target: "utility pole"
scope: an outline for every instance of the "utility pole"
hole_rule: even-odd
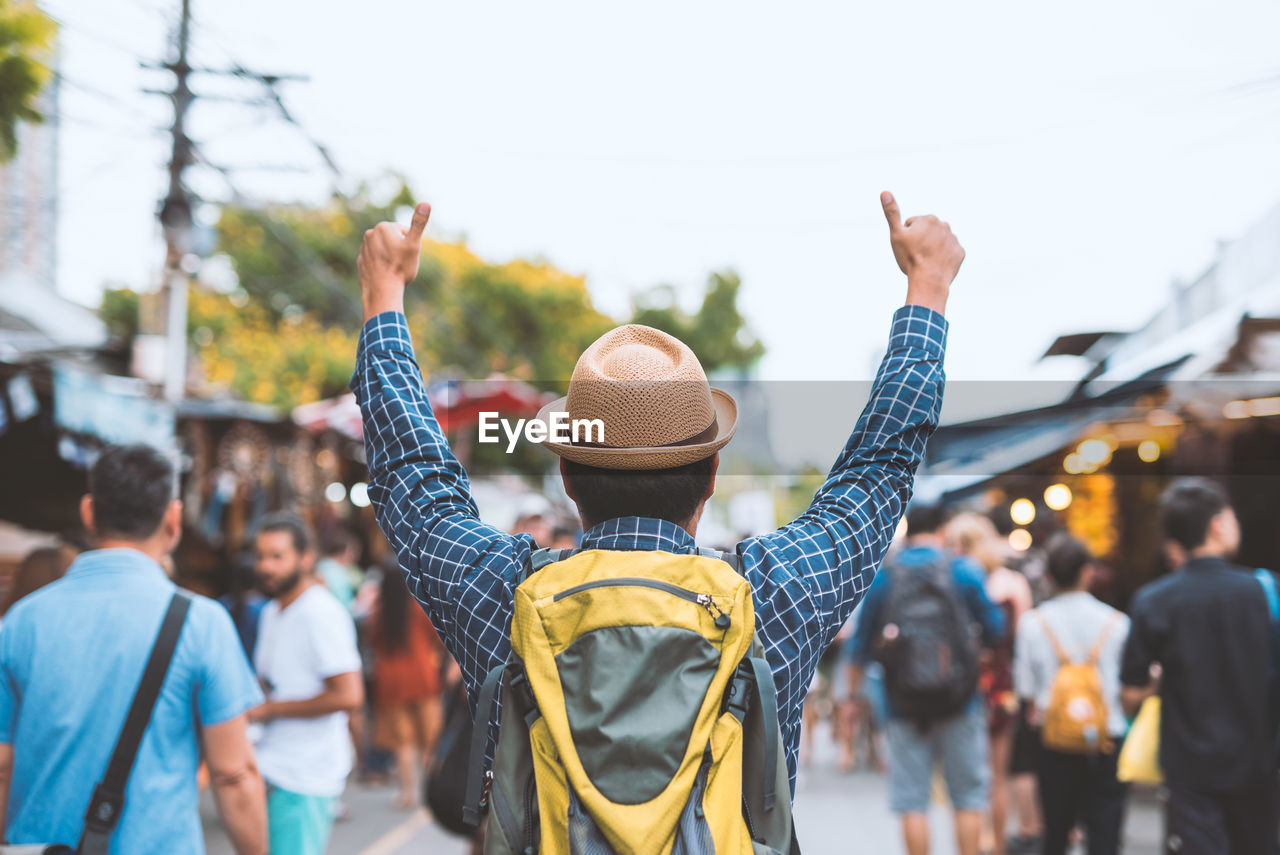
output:
[[[197,160],[197,148],[186,132],[187,113],[197,96],[189,86],[192,74],[218,75],[251,79],[267,86],[271,100],[289,122],[298,123],[287,111],[275,87],[282,81],[305,81],[305,76],[253,72],[237,64],[228,69],[196,68],[191,66],[188,55],[191,24],[191,0],[181,0],[181,13],[177,27],[173,61],[159,65],[143,63],[144,68],[168,70],[175,76],[172,91],[144,90],[151,94],[165,95],[172,101],[175,116],[171,127],[172,149],[168,167],[170,185],[158,211],[166,247],[159,300],[140,317],[142,333],[135,342],[135,353],[143,352],[136,372],[156,382],[162,381],[166,400],[179,401],[184,397],[187,368],[187,347],[186,334],[193,239],[193,211],[196,200],[183,181],[184,171]],[[331,169],[337,170],[327,151],[316,143]]]
[[[158,295],[144,295],[140,315],[140,334],[135,340],[135,374],[162,385],[164,397],[171,402],[184,398],[187,359],[186,332],[189,272],[183,264],[192,247],[193,199],[184,182],[184,171],[194,160],[193,146],[186,132],[187,113],[195,97],[189,85],[192,69],[188,60],[191,15],[190,0],[182,0],[171,61],[156,65],[144,63],[142,67],[167,70],[175,76],[172,90],[145,90],[170,98],[175,114],[171,128],[172,150],[168,165],[169,181],[167,194],[160,204],[159,215],[166,247]]]
[[[164,395],[167,400],[176,401],[184,398],[187,360],[186,332],[188,295],[188,273],[183,267],[184,257],[191,251],[192,199],[183,182],[183,172],[192,160],[191,144],[185,132],[186,114],[193,100],[188,81],[191,70],[188,61],[188,51],[190,28],[190,0],[183,0],[178,29],[176,59],[169,67],[176,79],[172,95],[175,116],[172,128],[172,151],[169,167],[169,190],[159,212],[166,244],[166,252],[163,277],[166,345],[165,350]]]

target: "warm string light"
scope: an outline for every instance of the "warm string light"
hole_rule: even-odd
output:
[[[1045,489],[1044,496],[1044,501],[1046,506],[1052,510],[1057,511],[1065,510],[1071,504],[1073,497],[1071,490],[1066,484],[1060,483],[1056,483]]]
[[[1011,504],[1010,511],[1010,517],[1015,524],[1022,526],[1028,525],[1035,520],[1036,511],[1034,503],[1024,497],[1016,500]]]

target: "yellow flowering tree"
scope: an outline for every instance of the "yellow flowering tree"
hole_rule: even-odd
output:
[[[230,393],[243,399],[287,408],[343,393],[352,373],[361,312],[355,263],[364,231],[412,203],[413,195],[404,187],[385,204],[374,204],[364,191],[320,206],[224,207],[217,228],[219,250],[228,257],[237,276],[237,287],[227,294],[194,286],[191,293],[188,332],[203,373],[206,395]],[[579,353],[617,322],[594,308],[583,276],[568,273],[546,263],[520,259],[495,264],[474,254],[464,243],[426,241],[419,275],[406,294],[406,311],[423,371],[430,376],[481,380],[495,374],[522,379],[546,391],[563,391]],[[753,337],[739,335],[744,323],[736,308],[737,276],[712,276],[702,311],[691,318],[651,303],[634,318],[685,337],[709,371],[723,364],[744,365],[763,349]],[[136,329],[137,296],[125,290],[106,293],[101,314],[123,338]]]

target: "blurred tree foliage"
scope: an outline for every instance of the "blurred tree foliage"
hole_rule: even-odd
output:
[[[99,314],[113,337],[125,342],[131,341],[138,331],[140,301],[138,293],[130,289],[108,289],[104,291]]]
[[[762,356],[765,350],[763,343],[747,328],[736,302],[742,281],[734,271],[712,273],[708,279],[702,304],[695,314],[689,315],[676,304],[674,289],[669,286],[659,286],[634,299],[632,322],[660,329],[682,340],[694,350],[705,371],[710,372],[720,368],[746,370]]]
[[[228,255],[239,283],[229,294],[193,286],[189,314],[189,333],[211,394],[226,390],[246,400],[288,407],[345,392],[353,369],[361,312],[355,263],[364,231],[381,221],[397,219],[415,198],[404,185],[384,205],[372,202],[366,189],[319,207],[285,206],[263,208],[224,206],[217,228],[219,251]],[[497,373],[527,381],[545,391],[563,392],[580,352],[617,321],[594,309],[584,279],[544,263],[520,259],[501,264],[485,262],[460,242],[426,241],[419,276],[406,293],[406,311],[423,373],[434,377],[484,378]],[[764,351],[758,340],[746,334],[736,304],[738,276],[712,275],[701,310],[688,317],[655,292],[633,320],[678,334],[694,348],[708,371],[724,365],[747,366]],[[124,337],[137,330],[138,297],[132,291],[107,291],[100,312],[115,333]]]
[[[38,123],[44,120],[35,105],[36,99],[53,73],[46,61],[51,55],[57,30],[56,23],[36,7],[35,3],[24,0],[0,0],[0,162],[8,161],[16,154],[18,122]]]

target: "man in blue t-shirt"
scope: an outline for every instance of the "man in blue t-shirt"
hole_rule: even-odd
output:
[[[975,670],[974,689],[957,714],[925,723],[908,720],[889,694],[887,731],[890,759],[890,799],[892,811],[902,817],[904,841],[909,855],[924,855],[929,849],[927,814],[934,766],[941,763],[953,808],[960,855],[978,855],[982,815],[988,807],[990,777],[985,709],[977,697]],[[906,631],[887,622],[892,585],[906,572],[925,572],[948,563],[951,589],[965,611],[964,631],[970,623],[980,624],[984,643],[991,645],[1005,637],[1004,614],[986,595],[984,570],[967,558],[945,554],[940,533],[944,519],[941,507],[915,502],[907,511],[907,543],[877,576],[869,588],[848,651],[852,663],[851,678],[855,691],[865,665],[878,655],[880,645]],[[886,679],[892,684],[891,664],[886,663]],[[953,651],[958,662],[961,653]]]
[[[10,843],[60,843],[74,846],[80,838],[90,797],[104,773],[175,587],[160,565],[179,542],[182,515],[172,464],[155,449],[137,445],[107,449],[89,473],[90,493],[81,501],[82,522],[99,538],[100,548],[79,556],[64,577],[19,601],[6,616],[0,636],[0,823]],[[111,839],[111,855],[142,853],[197,855],[204,852],[195,775],[202,751],[222,818],[238,855],[261,855],[267,850],[264,788],[246,732],[246,712],[263,699],[227,612],[215,602],[195,595],[130,775],[121,816]]]

